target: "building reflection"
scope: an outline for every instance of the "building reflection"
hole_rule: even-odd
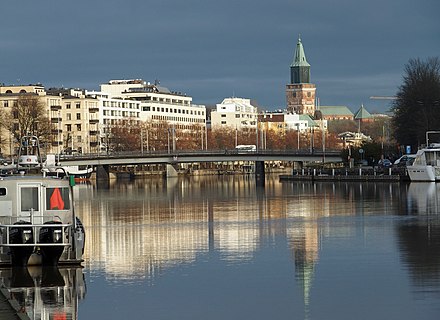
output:
[[[66,268],[33,266],[28,267],[19,267],[0,269],[0,287],[6,290],[9,299],[17,304],[19,308],[19,314],[25,314],[31,319],[78,319],[78,302],[86,297],[86,287],[83,273],[81,267],[70,267]]]
[[[192,263],[208,252],[218,252],[221,258],[230,263],[240,263],[252,259],[263,243],[287,239],[295,269],[295,279],[303,294],[306,313],[312,297],[314,273],[319,260],[322,241],[337,232],[338,236],[351,237],[353,232],[368,232],[367,228],[354,228],[350,225],[344,225],[333,228],[330,217],[340,216],[385,215],[399,215],[404,213],[407,207],[423,206],[417,210],[438,212],[433,203],[426,204],[422,199],[414,199],[413,194],[420,194],[419,189],[414,192],[408,186],[397,183],[314,183],[304,182],[281,183],[268,179],[264,188],[256,187],[252,178],[245,176],[221,177],[215,176],[172,179],[159,179],[137,180],[111,184],[108,189],[100,189],[93,185],[80,185],[75,188],[78,212],[87,230],[85,260],[89,270],[102,269],[108,278],[122,279],[145,278],[154,281],[155,277],[174,267]],[[400,229],[398,233],[403,251],[411,255],[411,235]],[[440,261],[435,260],[419,262],[439,269]],[[437,194],[437,190],[424,192],[425,195]],[[419,242],[429,244],[430,239],[424,238]],[[424,248],[432,251],[438,247]],[[430,228],[436,227],[431,223]]]

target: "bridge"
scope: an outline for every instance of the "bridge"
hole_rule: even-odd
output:
[[[257,176],[264,175],[264,162],[269,161],[285,161],[305,163],[310,162],[320,162],[324,163],[333,162],[341,162],[340,150],[317,151],[301,150],[265,150],[251,151],[229,150],[197,150],[193,151],[153,152],[127,152],[103,154],[87,154],[71,156],[62,156],[60,159],[60,165],[65,166],[87,165],[102,169],[108,174],[110,166],[140,165],[151,164],[167,164],[167,176],[174,176],[173,169],[180,163],[228,162],[243,161],[248,161],[255,162],[256,166],[255,172]]]

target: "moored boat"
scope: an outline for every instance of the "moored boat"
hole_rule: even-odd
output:
[[[429,144],[429,134],[436,133],[440,133],[436,131],[431,131],[426,133],[427,147],[420,149],[417,153],[414,161],[411,165],[407,166],[407,170],[411,181],[440,181],[440,143],[433,143]]]
[[[76,181],[81,181],[90,179],[93,172],[93,167],[89,166],[56,166],[55,155],[48,154],[46,160],[43,164],[42,172],[47,175],[62,177],[66,175],[73,176]]]
[[[71,186],[68,179],[26,175],[19,176],[8,176],[0,178],[0,265],[7,265],[22,266],[30,264],[56,265],[61,264],[81,264],[84,247],[85,233],[81,222],[74,212]]]
[[[65,178],[49,177],[41,174],[41,164],[38,147],[38,139],[34,136],[21,139],[21,145],[28,149],[31,145],[34,153],[35,149],[39,153],[19,154],[19,159],[24,159],[23,163],[32,162],[28,167],[19,161],[16,171],[12,171],[5,176],[0,177],[0,265],[24,266],[34,264],[52,265],[63,264],[81,264],[84,247],[85,233],[81,220],[75,215],[72,188],[74,182],[67,175]],[[30,162],[25,159],[33,159]]]

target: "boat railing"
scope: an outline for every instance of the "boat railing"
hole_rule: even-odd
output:
[[[71,246],[71,240],[72,238],[70,230],[72,230],[72,223],[45,223],[43,224],[19,224],[21,225],[13,224],[0,224],[0,235],[4,234],[6,239],[1,243],[0,242],[0,247],[11,247],[18,246],[22,247],[29,246]],[[25,228],[27,229],[32,228],[33,233],[32,242],[26,243],[10,243],[10,230],[13,228]],[[52,228],[61,229],[62,234],[60,242],[53,242],[45,243],[39,242],[39,235],[41,228]]]
[[[25,222],[30,223],[30,225],[33,225],[39,222],[34,222],[36,221],[51,222],[56,222],[57,225],[59,225],[59,222],[62,222],[62,218],[57,214],[49,214],[46,212],[42,215],[35,215],[34,212],[35,212],[32,208],[28,216],[23,215],[17,216],[0,216],[1,221],[0,226],[3,222],[6,226],[8,224],[13,225],[14,223],[21,222]],[[24,226],[29,226],[29,224],[27,225],[25,224]],[[8,220],[9,218],[9,222],[7,222]],[[16,223],[15,226],[17,226]]]

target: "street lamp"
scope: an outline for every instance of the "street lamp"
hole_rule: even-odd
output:
[[[58,164],[60,160],[60,142],[61,128],[60,130],[61,124],[61,118],[60,111],[58,111],[58,132],[57,136],[58,144],[57,142],[58,146],[57,150],[58,156],[57,154],[58,158]]]
[[[141,154],[143,154],[143,130],[141,126],[140,132],[140,136],[141,142],[140,140],[141,146]]]
[[[300,139],[299,132],[299,123],[296,123],[297,131],[297,149],[299,150]]]
[[[170,128],[167,128],[167,141],[168,151],[168,155],[170,152]]]

